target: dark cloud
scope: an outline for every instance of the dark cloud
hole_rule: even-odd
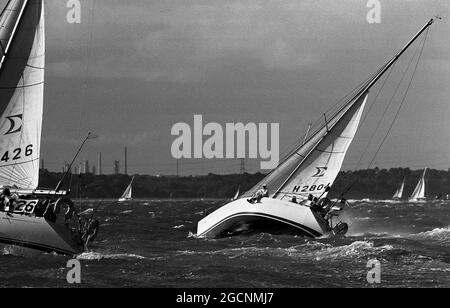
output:
[[[106,152],[106,161],[120,158],[123,144],[128,144],[136,167],[132,171],[147,173],[158,169],[158,165],[170,164],[171,126],[178,121],[191,122],[195,113],[202,113],[207,120],[222,123],[236,121],[281,123],[281,148],[298,139],[309,123],[392,56],[429,18],[437,13],[448,15],[449,4],[445,1],[382,1],[382,24],[371,25],[366,22],[367,9],[365,0],[338,1],[334,0],[207,0],[202,1],[94,0],[84,0],[81,25],[67,24],[65,1],[47,1],[47,63],[46,110],[43,140],[43,158],[56,165],[70,159],[74,149],[66,144],[75,144],[85,131],[93,130],[102,137],[90,145],[83,155],[93,161],[98,151]],[[433,26],[413,90],[390,139],[378,160],[401,166],[403,161],[419,159],[425,165],[437,160],[440,153],[449,153],[450,145],[423,136],[446,135],[446,119],[441,115],[449,113],[448,96],[450,46],[448,20]],[[363,127],[350,151],[346,164],[357,159],[374,124]],[[411,118],[418,123],[411,128]],[[420,145],[411,151],[411,145]]]

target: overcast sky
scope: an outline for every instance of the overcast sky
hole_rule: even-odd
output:
[[[202,114],[205,122],[256,122],[280,123],[280,150],[284,149],[302,137],[308,122],[316,119],[339,99],[388,60],[434,15],[441,14],[445,19],[431,27],[424,53],[407,100],[389,138],[377,158],[375,165],[382,167],[408,166],[415,169],[427,167],[447,169],[450,165],[450,36],[448,0],[380,0],[382,11],[381,24],[369,24],[366,19],[368,0],[159,0],[94,0],[82,0],[82,24],[68,24],[66,20],[66,1],[47,1],[47,59],[45,109],[42,155],[48,169],[59,170],[65,160],[69,161],[85,134],[91,129],[100,138],[89,143],[80,157],[95,162],[98,151],[103,152],[104,172],[112,172],[113,159],[122,159],[123,145],[129,146],[129,168],[132,173],[175,173],[175,162],[170,153],[171,144],[175,138],[170,134],[172,125],[181,121],[193,124],[193,114]],[[357,135],[345,161],[344,168],[352,168],[364,149],[391,92],[387,91],[379,106],[375,106]],[[239,162],[212,163],[182,162],[183,173],[216,172],[239,172]],[[377,135],[369,152],[373,154],[388,122]],[[249,171],[258,164],[248,164]],[[410,58],[411,54],[405,55],[405,64]]]

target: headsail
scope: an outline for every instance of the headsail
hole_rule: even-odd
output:
[[[0,67],[0,187],[10,186],[25,189],[37,189],[39,178],[39,167],[44,91],[45,52],[44,11],[43,1],[10,0],[0,16],[0,51],[2,57]]]
[[[362,94],[340,111],[305,143],[298,149],[294,152],[262,181],[245,195],[252,195],[253,191],[258,189],[262,183],[266,183],[274,198],[282,199],[294,196],[306,197],[310,194],[317,197],[326,195],[325,188],[332,185],[341,167],[347,151],[356,133],[363,110],[368,96],[368,92]]]
[[[405,184],[405,178],[404,178],[400,186],[394,194],[393,197],[393,199],[401,199],[403,195],[404,186]]]
[[[409,200],[412,201],[424,200],[425,198],[425,177],[427,169],[426,167],[421,177],[412,194]]]
[[[233,198],[230,200],[237,200],[239,198],[240,192],[240,186],[239,186],[237,191]]]

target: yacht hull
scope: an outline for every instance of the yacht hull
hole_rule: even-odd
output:
[[[4,244],[20,246],[38,250],[49,253],[53,252],[66,255],[75,255],[83,252],[83,246],[75,234],[65,227],[48,221],[43,218],[20,214],[0,212],[0,243]]]
[[[316,214],[308,207],[286,201],[269,198],[263,198],[261,202],[252,204],[245,199],[240,199],[227,204],[209,215],[198,222],[197,235],[199,237],[217,238],[249,233],[264,232],[274,234],[282,234],[299,235],[314,238],[319,237],[331,232],[326,221]]]

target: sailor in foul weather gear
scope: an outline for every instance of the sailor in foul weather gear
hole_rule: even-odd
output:
[[[247,199],[248,202],[253,203],[257,202],[259,203],[261,199],[265,197],[269,197],[268,189],[266,184],[264,184],[261,189],[256,192],[250,199]]]

